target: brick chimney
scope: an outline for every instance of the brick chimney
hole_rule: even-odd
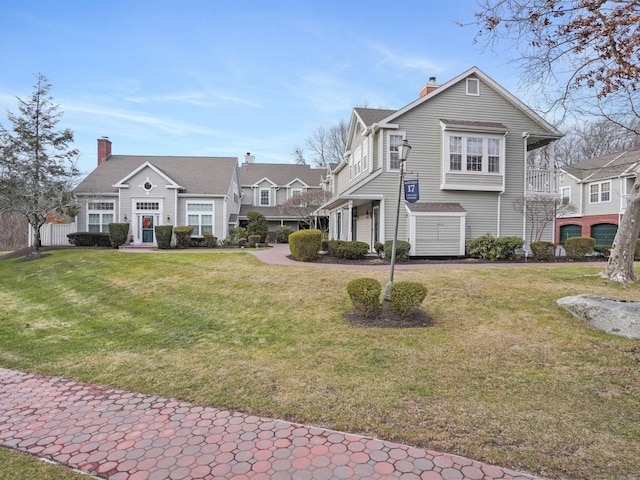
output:
[[[439,85],[436,84],[436,77],[430,77],[428,83],[423,86],[419,93],[419,97],[421,97],[425,96],[433,91],[438,88]]]
[[[98,153],[97,157],[97,162],[98,166],[104,161],[111,155],[112,147],[112,143],[107,136],[98,139],[98,147],[97,151]]]

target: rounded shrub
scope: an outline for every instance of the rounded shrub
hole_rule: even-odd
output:
[[[391,285],[390,292],[391,306],[394,311],[401,316],[409,316],[413,311],[419,307],[426,297],[427,289],[422,283],[405,281],[403,282],[396,282]]]
[[[279,226],[275,228],[275,238],[278,243],[289,243],[289,235],[294,232],[294,228],[284,225],[286,226]]]
[[[112,248],[117,248],[122,245],[126,243],[128,237],[130,224],[128,223],[109,223],[109,235]]]
[[[289,247],[292,255],[296,260],[301,261],[308,262],[316,260],[322,243],[322,231],[314,229],[310,229],[308,230],[300,230],[291,234],[289,237]]]
[[[397,240],[396,245],[396,261],[398,262],[407,261],[409,258],[409,254],[411,247],[410,243],[402,240]],[[383,252],[384,250],[384,258],[389,261],[391,260],[393,240],[389,240],[384,243]]]
[[[380,297],[382,290],[381,284],[378,280],[370,278],[355,279],[348,283],[347,288],[347,292],[356,311],[368,317],[375,315],[378,311],[380,306]]]
[[[173,225],[161,225],[154,228],[155,232],[157,245],[159,249],[169,249],[171,246],[171,242],[173,231]]]
[[[191,234],[193,231],[193,227],[189,226],[178,226],[173,229],[176,239],[176,244],[177,248],[184,249],[191,247]]]
[[[594,251],[595,245],[595,239],[588,237],[572,237],[565,240],[564,246],[567,258],[571,260],[581,261],[585,259],[586,255]]]
[[[536,261],[554,261],[555,255],[556,246],[553,242],[543,241],[537,241],[530,244],[533,259]]]

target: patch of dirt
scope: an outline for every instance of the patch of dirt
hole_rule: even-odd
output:
[[[419,309],[414,310],[411,315],[403,317],[394,312],[389,305],[384,302],[377,315],[368,317],[356,311],[352,311],[345,313],[344,317],[351,325],[366,327],[389,328],[422,328],[432,326],[433,322],[432,318],[425,312]]]

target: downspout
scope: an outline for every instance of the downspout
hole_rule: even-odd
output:
[[[502,173],[502,188],[498,195],[497,216],[497,237],[500,237],[501,233],[501,218],[502,196],[504,195],[506,188],[506,137],[508,132],[505,132],[503,136],[504,140],[501,148],[505,149],[504,150],[504,154],[500,156],[505,159],[501,169]]]
[[[527,240],[526,229],[527,221],[526,217],[527,213],[527,200],[528,196],[527,179],[527,172],[528,168],[527,161],[527,155],[528,139],[530,135],[528,132],[523,132],[523,153],[524,175],[523,195],[524,199],[523,206],[523,216],[522,237],[525,244],[525,252],[526,250]]]
[[[229,219],[228,214],[228,201],[229,197],[227,194],[223,199],[223,217],[224,221],[222,227],[223,236],[222,237],[224,240],[227,236],[227,231]]]

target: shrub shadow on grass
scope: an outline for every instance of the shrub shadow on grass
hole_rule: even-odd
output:
[[[420,309],[415,309],[409,316],[401,316],[394,312],[388,302],[384,302],[376,315],[367,316],[360,312],[352,310],[344,314],[344,318],[351,324],[355,326],[385,328],[421,328],[433,326],[433,320],[427,313]]]

